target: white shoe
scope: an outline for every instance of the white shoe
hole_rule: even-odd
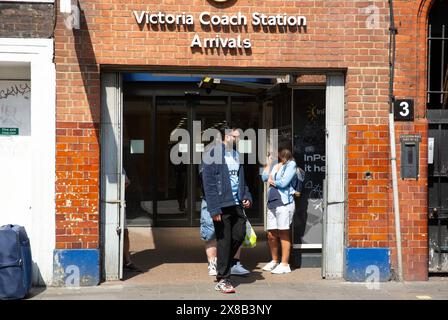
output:
[[[231,269],[231,274],[233,275],[237,275],[241,276],[244,275],[248,275],[250,272],[242,266],[240,262],[237,262]]]
[[[217,268],[216,259],[211,261],[210,261],[208,265],[208,272],[209,276],[216,276],[217,274]]]
[[[267,271],[271,271],[275,269],[279,264],[278,262],[272,261],[268,263],[262,268],[262,270]]]
[[[271,271],[272,274],[281,274],[290,273],[291,271],[289,264],[287,265],[279,264],[276,268]]]

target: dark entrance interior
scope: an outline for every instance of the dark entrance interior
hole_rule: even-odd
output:
[[[131,182],[126,191],[126,211],[128,226],[198,226],[200,222],[200,209],[201,193],[199,181],[197,160],[208,141],[201,141],[200,134],[209,128],[220,128],[231,122],[243,130],[251,128],[256,130],[262,127],[261,123],[263,92],[273,85],[273,79],[265,78],[246,78],[230,79],[225,88],[200,86],[202,77],[161,77],[148,74],[124,74],[123,119],[123,158],[125,170]],[[245,164],[246,179],[254,199],[254,204],[246,213],[254,225],[263,223],[262,206],[263,186],[259,180],[259,166],[255,164]],[[174,149],[178,156],[188,157],[190,164],[174,164],[169,157]],[[183,140],[179,142],[178,136],[182,130],[190,135],[188,143]]]
[[[201,133],[210,128],[219,128],[231,122],[242,130],[278,129],[278,145],[290,148],[298,166],[307,172],[301,197],[296,200],[296,211],[292,229],[293,247],[297,252],[313,255],[307,266],[321,266],[324,203],[323,192],[325,173],[326,77],[320,77],[317,83],[301,83],[276,76],[266,77],[240,78],[181,76],[158,76],[146,73],[123,73],[123,161],[125,170],[131,182],[125,193],[127,225],[131,227],[196,227],[200,225],[201,190],[197,164],[204,147],[209,141],[202,139]],[[246,211],[252,225],[263,228],[264,220],[266,188],[259,177],[262,167],[259,149],[258,138],[245,138],[249,148],[241,153],[245,161],[245,175],[254,200],[252,208]],[[177,157],[185,157],[190,160],[189,164],[175,164],[172,160],[173,151]],[[189,134],[187,141],[179,139],[181,131]],[[247,161],[255,154],[255,163]],[[304,260],[297,263],[304,267]]]

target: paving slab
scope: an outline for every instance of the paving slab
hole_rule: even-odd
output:
[[[251,249],[243,249],[241,261],[251,272],[250,277],[231,277],[238,293],[231,295],[224,295],[214,290],[215,278],[208,275],[204,243],[199,239],[199,228],[130,228],[132,260],[144,270],[142,274],[126,273],[122,281],[105,282],[95,287],[69,288],[33,288],[29,300],[111,300],[221,300],[225,301],[254,300],[398,300],[406,299],[419,300],[448,299],[448,277],[431,277],[428,281],[399,283],[394,281],[379,283],[379,287],[375,289],[364,283],[347,282],[341,279],[331,280],[322,279],[320,268],[293,268],[290,274],[274,275],[261,269],[270,259],[269,251],[264,234],[260,228],[256,228],[258,237],[257,246]]]

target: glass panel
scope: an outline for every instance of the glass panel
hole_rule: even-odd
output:
[[[439,167],[439,171],[441,175],[448,176],[448,149],[446,146],[448,142],[448,125],[446,124],[442,124],[441,126],[440,137],[440,141],[437,142],[438,153],[439,153],[438,157]]]
[[[236,126],[244,131],[250,129],[254,129],[256,133],[260,126],[260,116],[262,112],[261,104],[257,102],[255,97],[232,97],[231,110],[231,120]],[[262,199],[263,185],[259,173],[259,162],[258,155],[256,154],[255,163],[251,163],[254,161],[249,161],[249,154],[242,154],[244,157],[244,168],[246,181],[253,198],[253,206],[245,211],[252,224],[262,223],[263,214],[263,206]],[[252,139],[251,148],[251,154],[256,153],[257,153],[257,144],[256,139]],[[243,139],[241,140],[249,140],[249,138]]]
[[[292,124],[291,111],[290,90],[286,90],[285,88],[282,88],[282,93],[277,95],[273,99],[273,128],[278,129],[279,138],[278,143],[279,148],[285,147],[291,149],[292,147]]]
[[[200,125],[200,134],[211,128],[217,129],[219,130],[226,122],[227,97],[211,98],[212,97],[202,98],[196,101],[195,100],[194,109],[195,119]],[[195,190],[194,195],[195,203],[193,215],[193,220],[200,220],[200,203],[202,194],[200,178],[198,174],[198,165],[194,165],[194,169],[193,176],[195,180],[194,189]],[[205,147],[210,141],[202,140],[202,136],[196,136],[194,139],[193,152],[197,155],[201,154]]]
[[[187,219],[189,193],[188,182],[188,164],[183,163],[176,165],[171,161],[170,156],[171,149],[179,142],[175,141],[170,141],[170,137],[173,131],[177,129],[188,129],[188,111],[184,97],[157,97],[157,129],[155,149],[155,170],[157,174],[157,220],[174,219]],[[189,153],[190,141],[183,141],[179,143],[179,156],[183,155],[189,157]]]
[[[127,225],[142,226],[153,225],[152,188],[153,179],[151,179],[150,165],[152,156],[150,147],[151,141],[151,114],[152,108],[150,100],[136,97],[129,97],[125,96],[123,108],[123,156],[124,168],[129,179],[130,183],[125,192]]]
[[[294,242],[302,244],[322,244],[323,186],[323,181],[325,177],[325,98],[325,90],[320,89],[308,90],[293,90],[294,143],[293,141],[293,153],[298,166],[306,171],[306,177],[303,190],[301,196],[296,204],[296,219],[294,219]]]

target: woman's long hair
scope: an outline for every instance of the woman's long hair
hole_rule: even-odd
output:
[[[295,160],[290,149],[286,148],[280,148],[278,154],[279,161],[283,163],[287,163],[287,162],[292,160],[295,161]]]

